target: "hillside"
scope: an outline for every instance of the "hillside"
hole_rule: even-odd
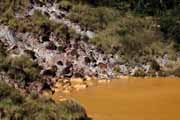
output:
[[[57,91],[54,90],[56,83],[60,83],[63,87],[73,89],[71,79],[76,78],[80,78],[83,83],[84,87],[89,86],[85,83],[91,78],[99,80],[104,79],[112,79],[121,76],[134,76],[138,77],[153,76],[180,76],[180,2],[177,0],[0,0],[0,7],[0,75],[7,84],[14,87],[20,91],[25,91],[25,93],[37,92],[42,95],[44,90],[49,90],[53,93]]]

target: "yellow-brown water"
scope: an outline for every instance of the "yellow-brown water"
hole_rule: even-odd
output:
[[[79,101],[86,109],[89,116],[94,120],[180,120],[180,78],[131,78],[129,79],[120,80],[115,80],[109,84],[99,85],[92,87],[82,91],[77,92],[73,92],[69,97],[73,98]]]

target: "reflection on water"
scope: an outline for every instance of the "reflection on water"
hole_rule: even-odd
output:
[[[132,78],[128,79],[120,80],[115,80],[109,84],[100,85],[89,88],[86,90],[78,92],[74,92],[69,96],[79,101],[86,109],[89,115],[95,120],[180,120],[180,78]]]

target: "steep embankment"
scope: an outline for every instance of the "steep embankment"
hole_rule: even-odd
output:
[[[85,81],[88,77],[105,78],[112,78],[121,75],[144,76],[179,75],[179,52],[175,50],[174,45],[175,43],[171,41],[163,42],[164,39],[160,30],[160,26],[156,17],[147,16],[141,17],[120,10],[111,6],[105,5],[103,6],[98,3],[94,5],[85,2],[55,1],[44,1],[32,0],[34,1],[18,2],[8,2],[0,9],[3,14],[1,18],[0,35],[3,51],[8,50],[1,63],[2,64],[1,71],[8,74],[14,80],[19,80],[22,84],[27,86],[34,82],[37,84],[35,88],[39,91],[44,88],[49,88],[63,77],[67,78],[76,77],[82,77]],[[17,75],[15,71],[20,71],[21,74]],[[20,12],[21,9],[24,12]]]

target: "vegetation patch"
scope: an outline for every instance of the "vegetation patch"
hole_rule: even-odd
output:
[[[65,101],[61,103],[56,103],[52,100],[50,98],[40,97],[39,97],[34,94],[30,95],[23,95],[18,92],[20,91],[15,90],[15,89],[8,86],[3,82],[1,80],[0,85],[0,100],[1,98],[0,105],[0,119],[3,120],[41,120],[39,119],[46,120],[75,120],[73,119],[80,120],[88,120],[88,118],[84,109],[81,105],[80,105],[74,101],[71,100]]]

